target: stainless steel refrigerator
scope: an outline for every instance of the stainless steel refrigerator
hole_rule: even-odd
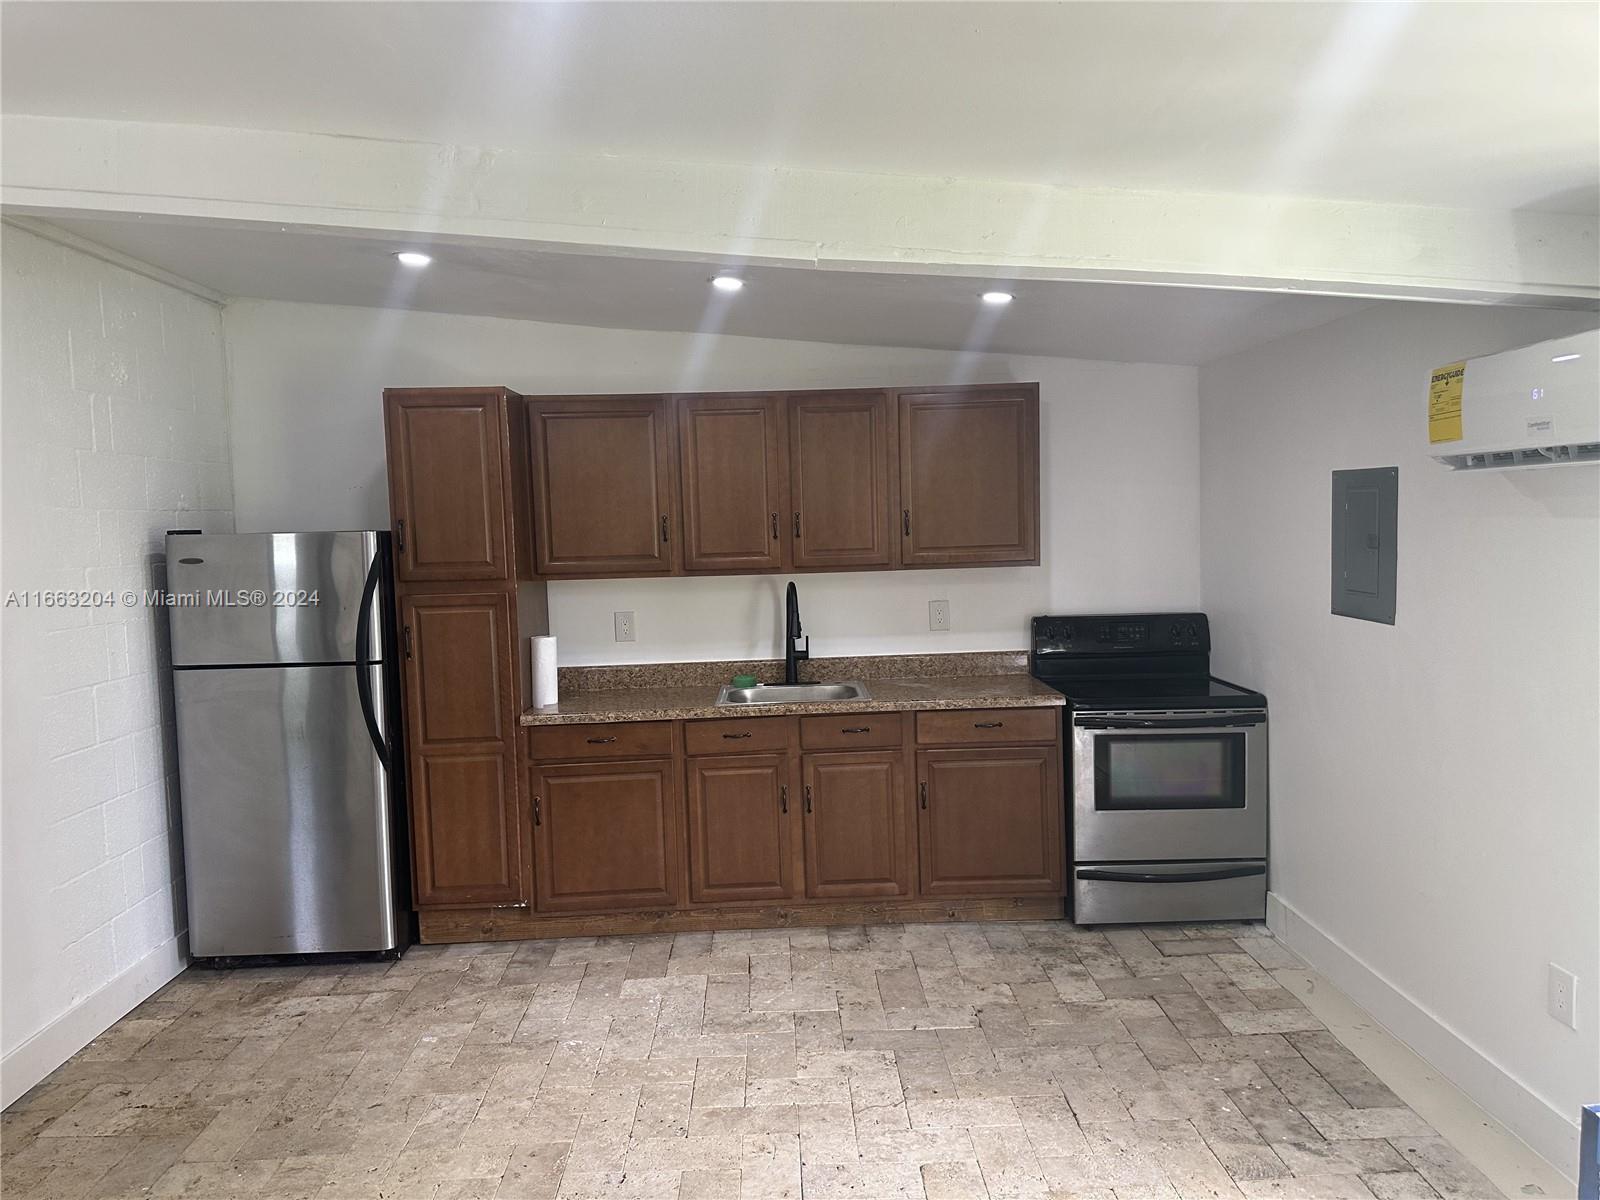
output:
[[[167,538],[167,579],[190,948],[198,958],[399,950],[408,942],[409,921],[400,786],[399,708],[389,585],[387,531],[261,534],[170,533]]]

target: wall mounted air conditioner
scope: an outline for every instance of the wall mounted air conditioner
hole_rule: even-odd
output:
[[[1495,470],[1600,462],[1600,329],[1440,367],[1431,376],[1429,394],[1429,453],[1437,461],[1457,470]]]

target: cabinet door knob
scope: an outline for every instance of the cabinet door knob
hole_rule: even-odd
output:
[[[788,787],[785,785],[780,787],[780,807],[782,813],[788,814]]]
[[[541,798],[536,794],[533,798],[533,821],[535,826],[540,826],[542,823]]]
[[[404,654],[406,659],[409,660],[413,658],[413,645],[412,628],[408,623],[403,629]]]
[[[797,539],[801,534],[801,515],[799,511],[793,512],[793,534]]]
[[[928,807],[928,786],[925,780],[919,783],[919,799],[920,807],[925,811]]]
[[[813,812],[812,797],[812,789],[810,785],[806,785],[804,789],[804,805],[805,811],[808,815]]]
[[[396,523],[396,547],[397,551],[403,554],[405,551],[405,519],[399,519]]]
[[[663,514],[660,518],[660,534],[662,543],[669,543],[669,528],[667,515]]]
[[[775,511],[770,514],[770,523],[771,537],[774,541],[778,539],[778,515]]]

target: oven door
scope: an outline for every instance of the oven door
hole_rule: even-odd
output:
[[[1265,711],[1170,711],[1153,712],[1083,713],[1073,719],[1072,764],[1075,861],[1079,863],[1265,858],[1267,839],[1267,719]]]

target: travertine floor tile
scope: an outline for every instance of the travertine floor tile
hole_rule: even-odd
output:
[[[131,1200],[152,1196],[229,1200],[890,1200],[1137,1200],[1237,1196],[1465,1200],[1495,1196],[1492,1185],[1406,1106],[1270,975],[1299,963],[1259,926],[1238,923],[1100,931],[1045,922],[765,930],[412,948],[402,961],[184,972],[6,1111],[1,1145],[6,1200]]]

